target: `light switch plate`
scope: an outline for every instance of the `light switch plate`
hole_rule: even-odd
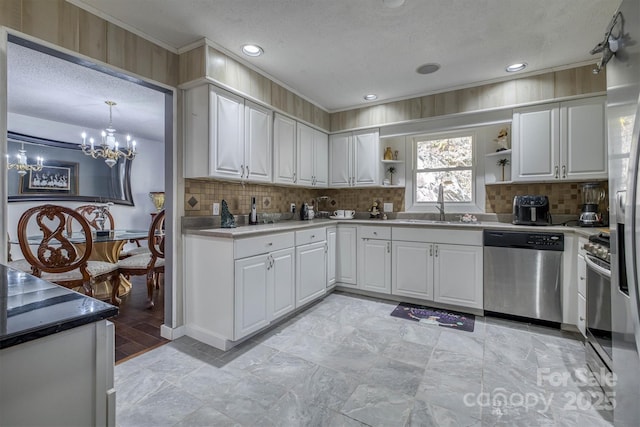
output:
[[[393,212],[393,203],[384,203],[383,206],[383,211],[386,212]]]
[[[212,208],[214,217],[216,215],[220,215],[220,203],[213,203],[213,208]]]

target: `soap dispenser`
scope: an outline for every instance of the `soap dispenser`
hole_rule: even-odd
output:
[[[251,209],[249,217],[249,223],[250,225],[254,225],[258,223],[257,217],[256,204],[256,198],[255,196],[251,198]]]

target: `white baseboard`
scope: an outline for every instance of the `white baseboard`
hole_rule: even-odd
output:
[[[176,328],[171,328],[163,324],[160,329],[160,335],[164,338],[170,340],[174,340],[180,337],[185,335],[185,328],[184,326],[180,326]]]

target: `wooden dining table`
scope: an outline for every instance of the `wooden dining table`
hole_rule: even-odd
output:
[[[103,232],[92,232],[93,242],[92,249],[89,260],[99,261],[113,263],[117,263],[121,252],[126,243],[130,241],[148,239],[148,230],[122,229],[116,229]],[[111,298],[112,286],[109,281],[105,281],[93,284],[94,298],[103,300],[107,300]],[[68,240],[76,247],[80,255],[84,254],[86,246],[86,239],[83,233],[79,232],[73,232]],[[121,285],[117,296],[121,297],[127,295],[130,291],[132,286],[131,282],[121,274],[120,279]],[[27,238],[30,244],[37,245],[41,243],[42,236],[34,236]],[[9,243],[18,243],[16,240]]]

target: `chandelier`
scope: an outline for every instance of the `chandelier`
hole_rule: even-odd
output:
[[[116,130],[112,124],[112,107],[118,104],[112,101],[104,101],[109,107],[109,125],[101,134],[101,144],[99,148],[95,148],[95,141],[93,137],[89,139],[90,146],[86,142],[87,134],[83,131],[81,148],[84,154],[88,155],[95,159],[104,158],[106,163],[109,167],[113,167],[121,156],[128,160],[134,160],[136,153],[136,141],[131,139],[129,135],[126,136],[126,148],[122,150],[114,134]]]
[[[17,163],[10,163],[9,156],[7,153],[7,169],[15,169],[20,176],[24,176],[28,171],[41,171],[43,168],[43,157],[36,157],[36,164],[28,164],[26,152],[24,148],[24,143],[22,143],[21,148],[16,156],[17,160]]]

